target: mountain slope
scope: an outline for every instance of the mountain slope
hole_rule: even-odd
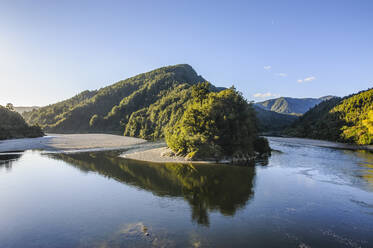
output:
[[[278,113],[287,114],[301,115],[308,111],[311,108],[323,101],[334,97],[332,96],[324,96],[326,97],[316,98],[300,98],[282,97],[274,99],[272,99],[261,102],[256,103],[256,106],[260,107],[266,110],[273,111]]]
[[[363,145],[373,144],[373,89],[369,89],[343,98],[334,98],[323,102],[311,109],[296,121],[291,128],[286,131],[288,135],[311,138],[353,143]]]
[[[136,136],[146,138],[160,138],[163,134],[162,127],[172,115],[172,113],[182,112],[183,103],[188,100],[188,89],[193,85],[205,81],[202,77],[198,75],[191,66],[183,64],[172,66],[164,67],[145,73],[136,76],[95,91],[85,91],[70,99],[29,112],[24,113],[25,118],[29,123],[34,124],[38,123],[44,130],[51,132],[94,132],[98,131],[107,132],[125,132],[126,135]],[[213,85],[212,90],[217,90]]]
[[[40,127],[34,126],[29,126],[20,114],[16,112],[4,107],[0,105],[0,140],[5,139],[15,138],[34,137],[38,137],[43,136],[43,132],[41,131]]]
[[[157,69],[116,83],[98,90],[90,91],[85,91],[67,100],[33,110],[22,114],[29,124],[39,124],[46,132],[67,133],[74,133],[97,132],[115,133],[155,140],[163,137],[166,126],[173,126],[182,116],[192,96],[191,86],[206,80],[197,74],[191,66],[182,64]],[[290,124],[295,118],[263,110],[259,114],[259,130],[264,131],[279,130]],[[218,92],[226,88],[211,86],[211,91]]]

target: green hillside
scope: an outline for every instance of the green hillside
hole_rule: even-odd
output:
[[[9,109],[0,105],[0,140],[6,139],[17,138],[22,138],[29,137],[27,138],[35,137],[39,137],[44,135],[39,126],[29,126],[20,114],[11,109]]]
[[[206,80],[197,74],[191,66],[184,64],[161,68],[126,79],[109,86],[93,91],[85,91],[67,100],[36,109],[22,114],[30,125],[39,124],[46,132],[67,133],[80,133],[97,132],[114,133],[154,140],[164,138],[165,130],[169,127],[174,127],[182,117],[192,99],[193,86]],[[274,113],[269,113],[259,110],[259,131],[274,129],[278,130],[288,125],[293,121],[295,117],[288,117]],[[208,92],[219,92],[225,89],[209,84]],[[254,137],[257,131],[255,125]]]
[[[38,123],[44,130],[51,132],[67,133],[88,132],[115,132],[150,139],[155,139],[163,136],[162,129],[166,123],[174,121],[171,117],[182,113],[184,104],[190,97],[189,87],[205,80],[195,72],[191,66],[183,64],[174,66],[165,67],[141,74],[95,91],[85,91],[70,99],[28,112],[24,113],[24,117],[30,124],[34,124]],[[217,90],[213,85],[211,90]]]
[[[286,130],[287,135],[311,138],[352,143],[363,145],[373,144],[373,88],[344,98],[334,98],[323,102],[311,109],[296,121],[290,129]]]
[[[256,103],[255,105],[265,110],[272,111],[283,114],[300,115],[304,114],[306,112],[311,108],[325,100],[327,100],[333,98],[333,96],[324,96],[326,97],[316,98],[300,98],[282,97],[274,99],[272,99],[261,102]]]

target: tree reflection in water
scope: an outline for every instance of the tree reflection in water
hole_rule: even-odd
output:
[[[371,190],[372,188],[373,190],[373,152],[361,150],[362,151],[355,151],[354,154],[355,154],[360,158],[363,160],[358,164],[360,165],[359,176],[365,180],[368,184]],[[351,153],[351,151],[347,151],[350,153]]]
[[[165,197],[182,197],[190,204],[192,212],[192,219],[200,224],[209,226],[209,211],[218,211],[224,215],[233,216],[239,208],[243,208],[254,195],[253,189],[255,176],[255,166],[239,166],[225,165],[203,164],[151,163],[125,159],[118,157],[119,152],[96,152],[94,153],[56,154],[49,154],[48,157],[64,161],[84,172],[95,172],[106,177],[114,179],[122,183],[140,188],[149,191],[158,196]],[[261,164],[267,164],[263,160]]]

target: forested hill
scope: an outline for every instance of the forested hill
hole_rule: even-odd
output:
[[[171,66],[161,68],[145,73],[136,76],[95,91],[85,91],[67,100],[31,111],[23,114],[28,123],[33,124],[39,124],[45,131],[65,133],[88,132],[118,132],[127,135],[141,137],[149,139],[155,139],[163,136],[163,129],[166,124],[175,122],[178,117],[183,113],[185,104],[190,98],[190,86],[206,80],[198,75],[191,66],[184,64]],[[213,85],[211,91],[219,91]]]
[[[256,103],[255,105],[269,111],[273,111],[278,113],[285,114],[301,115],[308,111],[311,108],[323,101],[326,100],[333,98],[333,96],[324,96],[326,97],[316,98],[300,98],[282,97],[274,99],[272,99],[261,102]]]
[[[353,143],[363,145],[373,144],[373,89],[369,89],[343,98],[333,98],[319,104],[307,112],[294,123],[292,127],[285,132],[289,135],[294,136],[328,140]]]
[[[21,115],[12,109],[7,108],[0,105],[0,140],[4,139],[32,137],[38,137],[43,136],[43,132],[41,131],[40,127],[36,126],[31,126],[27,125],[25,121]]]

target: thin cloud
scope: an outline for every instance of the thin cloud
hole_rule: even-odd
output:
[[[264,66],[263,68],[268,71],[269,70],[272,68],[269,64],[268,66]]]
[[[275,75],[282,77],[287,77],[287,73],[278,73]]]
[[[267,98],[276,97],[280,96],[278,94],[274,94],[270,92],[266,92],[268,93],[257,93],[253,95],[255,99],[256,98],[262,99]]]
[[[309,82],[316,80],[316,77],[312,76],[302,79],[297,80],[298,83]]]

